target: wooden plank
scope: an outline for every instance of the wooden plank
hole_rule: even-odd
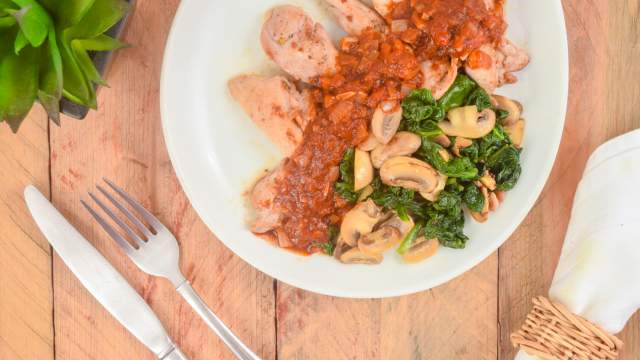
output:
[[[230,353],[166,281],[143,274],[92,221],[80,204],[80,199],[87,199],[86,192],[106,175],[139,199],[171,229],[180,242],[182,269],[203,298],[227,325],[242,339],[265,359],[275,358],[274,299],[273,280],[253,269],[230,252],[209,232],[190,206],[175,177],[162,138],[159,110],[159,77],[165,41],[178,0],[139,0],[125,39],[134,46],[118,52],[108,77],[112,88],[100,90],[99,109],[82,122],[64,119],[62,128],[54,128],[51,135],[52,157],[52,186],[54,203],[70,220],[123,274],[151,305],[173,338],[191,359],[208,359],[231,358]],[[152,359],[153,355],[141,345],[92,298],[58,258],[54,256],[54,276],[56,355],[58,359]]]
[[[532,296],[547,293],[559,256],[570,214],[574,193],[589,155],[600,144],[610,138],[636,128],[640,127],[640,119],[634,112],[640,90],[639,84],[628,79],[640,79],[640,66],[634,63],[640,53],[638,32],[639,0],[617,1],[591,1],[563,0],[568,30],[571,62],[569,106],[564,136],[556,163],[545,190],[534,208],[519,229],[499,251],[499,291],[500,359],[512,359],[515,353],[510,344],[509,335],[520,327],[524,318],[531,307]],[[640,322],[636,316],[620,336],[627,342],[620,359],[635,359],[640,351]]]
[[[13,134],[6,124],[0,124],[0,182],[2,186],[0,196],[0,359],[53,359],[54,354],[53,345],[51,267],[50,247],[37,228],[25,205],[22,194],[25,186],[31,184],[37,186],[45,195],[49,197],[49,161],[48,122],[44,113],[37,105],[23,124],[18,134]]]
[[[365,300],[355,300],[323,296],[297,289],[281,283],[278,284],[277,301],[278,358],[285,359],[486,359],[495,359],[497,346],[497,254],[494,254],[466,274],[446,284],[425,292],[397,298]]]

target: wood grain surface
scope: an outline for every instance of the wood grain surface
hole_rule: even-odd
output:
[[[640,94],[640,0],[563,0],[569,37],[571,72],[569,107],[563,140],[552,174],[539,200],[519,229],[497,252],[470,271],[445,285],[415,295],[381,300],[350,300],[312,294],[272,280],[237,258],[209,232],[189,204],[173,172],[162,137],[158,101],[160,67],[165,42],[178,0],[139,0],[124,40],[136,46],[119,52],[107,77],[111,87],[100,90],[99,109],[82,122],[65,118],[62,127],[49,126],[42,111],[36,108],[16,137],[4,125],[0,127],[0,329],[0,359],[153,359],[152,355],[93,299],[51,250],[34,225],[21,200],[23,187],[31,182],[48,195],[68,219],[119,269],[154,309],[172,337],[192,359],[231,359],[231,355],[165,281],[142,274],[90,219],[80,203],[104,175],[122,185],[151,210],[174,232],[180,243],[182,269],[211,308],[263,359],[512,359],[514,354],[508,335],[522,324],[533,296],[546,293],[556,264],[570,213],[574,192],[589,154],[603,141],[640,126],[637,101]],[[635,317],[620,335],[625,342],[621,360],[640,358],[640,318]]]

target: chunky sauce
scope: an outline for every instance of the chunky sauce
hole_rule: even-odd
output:
[[[305,129],[303,142],[283,165],[285,173],[284,179],[277,184],[278,194],[275,200],[277,207],[283,211],[284,219],[279,235],[286,235],[295,249],[308,252],[318,251],[317,244],[328,241],[328,226],[339,224],[342,215],[352,207],[335,193],[333,186],[339,175],[338,166],[346,149],[357,145],[368,137],[368,125],[374,110],[384,100],[386,108],[399,106],[402,97],[422,84],[421,62],[426,59],[445,59],[465,55],[483,44],[497,41],[504,30],[501,5],[497,3],[495,11],[487,11],[482,0],[411,0],[395,5],[389,22],[404,18],[406,27],[403,31],[382,33],[369,29],[358,37],[345,37],[340,44],[340,51],[337,59],[338,69],[336,73],[316,79],[313,93],[317,108],[317,115]]]

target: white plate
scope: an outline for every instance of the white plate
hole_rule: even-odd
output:
[[[202,219],[224,244],[248,263],[272,277],[303,289],[329,295],[360,298],[397,296],[425,290],[443,283],[470,269],[496,250],[513,232],[532,207],[543,187],[552,167],[562,134],[566,107],[568,80],[568,61],[566,35],[561,2],[556,0],[527,1],[511,0],[507,5],[510,38],[530,51],[531,63],[525,70],[517,74],[520,80],[517,84],[502,88],[501,92],[523,102],[527,123],[522,160],[523,172],[517,187],[509,192],[506,200],[497,212],[483,225],[468,221],[465,230],[470,239],[465,250],[441,249],[431,260],[415,265],[404,265],[395,253],[390,252],[380,266],[344,265],[326,256],[303,257],[275,247],[247,231],[243,193],[263,169],[275,165],[281,155],[228,95],[226,81],[234,75],[245,72],[271,73],[276,71],[263,54],[258,39],[265,11],[283,0],[225,1],[183,0],[174,21],[165,52],[161,85],[161,108],[164,136],[175,171],[190,201]],[[338,37],[340,33],[318,0],[293,0],[288,3],[300,5]]]

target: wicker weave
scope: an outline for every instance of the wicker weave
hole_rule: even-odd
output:
[[[511,342],[515,347],[519,347],[530,355],[546,360],[554,360],[558,359],[565,360],[616,360],[622,343],[619,339],[581,317],[570,312],[561,304],[553,302],[542,296],[533,299],[534,307],[527,317],[522,327],[518,332],[511,335]]]

